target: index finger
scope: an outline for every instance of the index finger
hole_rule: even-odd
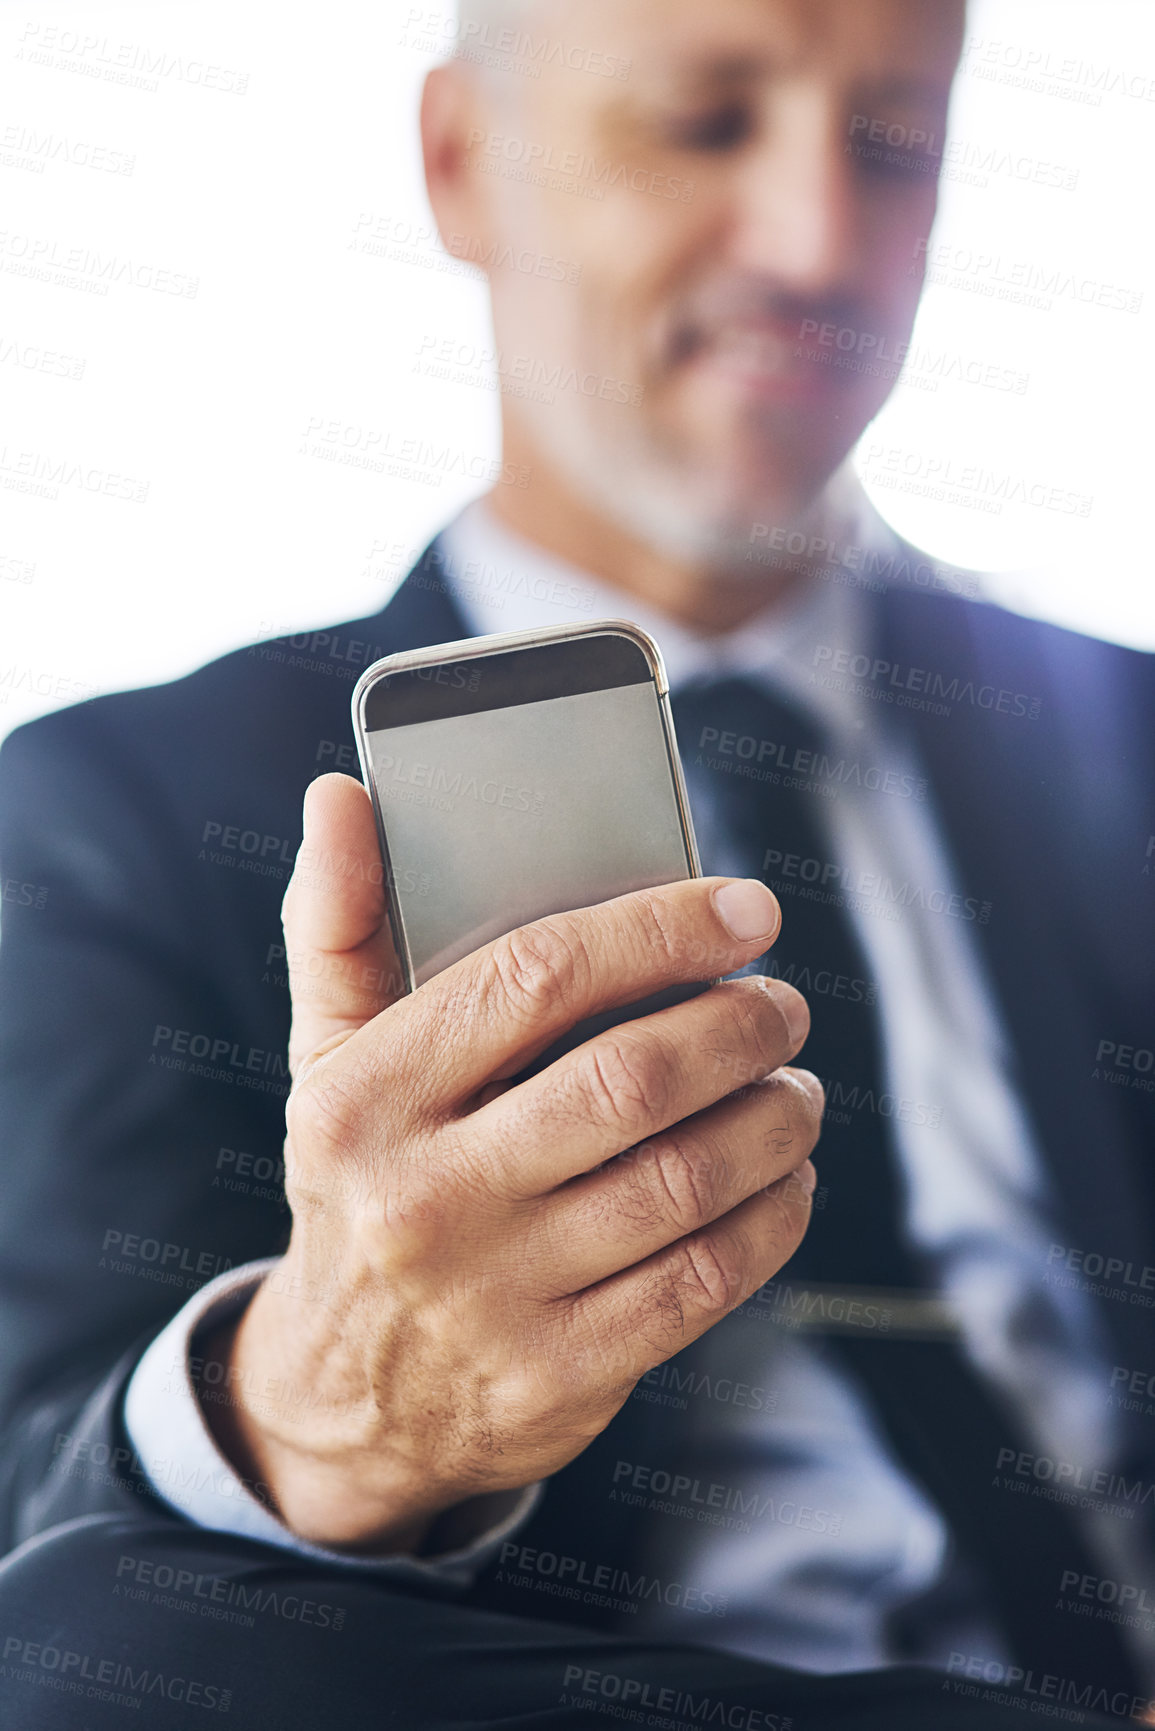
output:
[[[466,1101],[491,1079],[511,1076],[565,1032],[588,1016],[636,1003],[663,988],[713,979],[741,967],[763,953],[777,934],[781,916],[775,895],[758,880],[714,877],[688,880],[630,893],[598,905],[542,918],[494,941],[443,971],[388,1011],[391,1029],[420,1061],[414,1092],[442,1106]]]

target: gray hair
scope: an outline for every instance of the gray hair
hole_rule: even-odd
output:
[[[466,35],[465,26],[483,27],[488,24],[494,27],[505,27],[523,21],[534,0],[458,0],[459,38],[464,39]]]
[[[497,82],[506,90],[511,81],[501,74],[515,69],[502,63],[509,57],[496,51],[502,32],[521,30],[529,24],[534,13],[540,9],[543,0],[457,0],[457,25],[454,58],[478,72],[489,83]]]

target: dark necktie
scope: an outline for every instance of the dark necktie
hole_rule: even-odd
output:
[[[903,1190],[890,1126],[899,1111],[934,1113],[934,1102],[897,1102],[885,1093],[876,989],[846,906],[849,891],[815,812],[834,766],[846,761],[807,716],[747,680],[732,678],[686,688],[673,698],[676,727],[706,870],[760,876],[776,891],[782,907],[782,929],[763,970],[796,983],[809,1000],[813,1028],[799,1060],[828,1087],[827,1116],[815,1157],[824,1206],[814,1212],[807,1237],[779,1279],[793,1288],[860,1290],[869,1302],[880,1292],[926,1294],[934,1278],[903,1227]],[[1019,1665],[1096,1688],[1137,1690],[1135,1667],[1116,1629],[1110,1622],[1055,1613],[1064,1572],[1100,1573],[1079,1527],[1061,1502],[1041,1498],[1029,1479],[1022,1495],[996,1485],[1000,1465],[1028,1446],[1015,1416],[951,1335],[862,1327],[827,1337],[831,1351],[863,1389],[898,1458],[945,1515],[957,1547],[981,1576],[986,1598]]]

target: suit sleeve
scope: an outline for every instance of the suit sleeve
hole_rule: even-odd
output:
[[[542,1483],[488,1497],[470,1516],[467,1538],[457,1518],[433,1527],[420,1556],[393,1552],[352,1556],[304,1540],[277,1518],[219,1450],[196,1392],[194,1369],[198,1333],[242,1309],[264,1277],[275,1278],[279,1263],[273,1260],[226,1272],[191,1299],[149,1346],[133,1373],[124,1402],[125,1427],[133,1452],[133,1464],[164,1503],[196,1525],[259,1541],[320,1563],[376,1573],[397,1582],[449,1588],[470,1587],[506,1540],[526,1525],[541,1497]],[[219,1385],[203,1389],[205,1401],[221,1395]]]
[[[279,1163],[285,1079],[275,1064],[253,1066],[252,951],[239,951],[195,853],[195,833],[158,765],[169,742],[153,741],[148,694],[132,694],[67,710],[14,732],[0,753],[0,890],[4,896],[0,958],[0,1135],[5,1180],[0,1223],[0,1547],[5,1550],[48,1524],[148,1496],[130,1472],[70,1473],[60,1469],[70,1450],[123,1451],[122,1396],[140,1352],[191,1294],[226,1268],[281,1252],[287,1237],[288,1213],[251,1184],[232,1192],[220,1181],[240,1149],[252,1163]],[[283,1047],[288,1000],[281,992],[256,1028],[268,1051]],[[216,1063],[195,1061],[196,1052],[228,1054]]]

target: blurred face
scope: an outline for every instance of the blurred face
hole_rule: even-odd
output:
[[[930,229],[951,77],[963,26],[963,0],[583,0],[535,7],[526,23],[534,38],[630,62],[625,78],[567,68],[560,54],[546,58],[540,79],[517,74],[477,82],[468,131],[460,212],[483,246],[581,266],[576,284],[498,264],[490,272],[496,333],[506,373],[506,434],[522,451],[536,452],[579,498],[649,544],[681,557],[709,556],[721,540],[746,544],[752,521],[788,522],[802,515],[889,393],[895,347],[909,335],[920,286],[919,241]],[[521,395],[516,367],[540,363]],[[534,379],[548,390],[557,367],[550,402],[535,400]]]

